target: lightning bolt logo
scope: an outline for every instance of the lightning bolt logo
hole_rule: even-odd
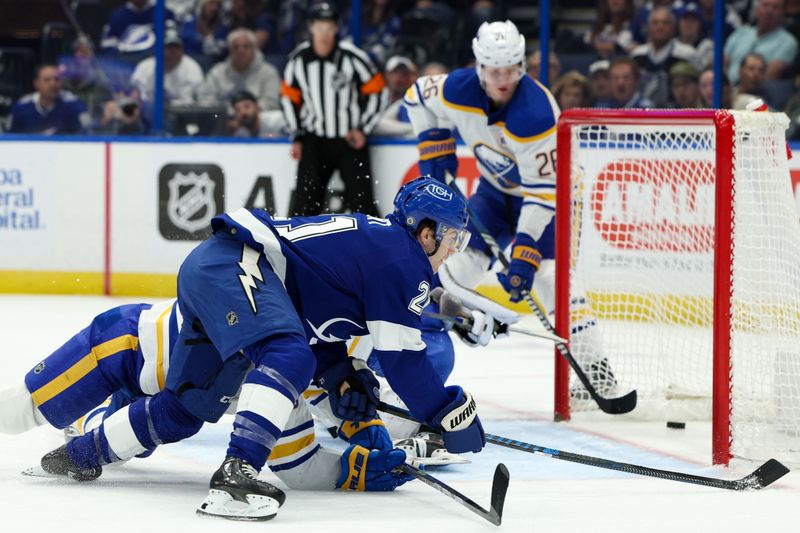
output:
[[[244,291],[249,301],[254,314],[258,312],[255,300],[253,294],[253,289],[257,289],[256,280],[264,282],[263,276],[258,265],[258,260],[261,253],[257,251],[245,244],[243,247],[241,260],[238,264],[243,274],[238,276]]]

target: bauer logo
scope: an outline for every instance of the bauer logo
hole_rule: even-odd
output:
[[[673,252],[706,253],[713,248],[714,203],[714,165],[708,161],[694,160],[650,160],[629,159],[615,161],[605,166],[599,173],[591,191],[591,214],[595,227],[604,241],[615,248],[629,250],[649,250]]]
[[[166,240],[203,240],[210,235],[210,222],[213,217],[224,212],[224,174],[219,166],[212,164],[170,164],[164,165],[159,174],[159,231]]]

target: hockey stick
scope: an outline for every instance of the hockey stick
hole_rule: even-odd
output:
[[[486,439],[489,443],[529,453],[546,456],[556,459],[643,476],[651,477],[735,491],[763,489],[789,472],[788,468],[775,459],[770,459],[748,475],[736,480],[727,480],[653,468],[558,450],[486,433]],[[412,421],[417,421],[408,411],[379,401],[378,409],[388,414]],[[435,429],[421,422],[421,431],[439,432]]]
[[[583,369],[570,351],[566,344],[557,341],[555,347],[563,357],[567,360],[580,381],[602,411],[609,414],[622,414],[632,411],[637,403],[637,392],[634,390],[621,397],[608,399],[600,396]],[[451,173],[446,171],[445,175],[446,183],[465,203],[472,223],[488,246],[492,255],[499,261],[505,269],[509,269],[509,262],[503,251],[482,223],[455,182],[455,178]],[[544,312],[528,290],[520,293],[532,311],[548,332],[558,335]]]
[[[556,335],[549,335],[536,333],[532,331],[514,326],[509,326],[506,324],[501,324],[495,329],[495,334],[502,334],[508,332],[520,333],[521,334],[554,342],[566,342],[566,340]],[[467,328],[469,331],[469,324],[461,320],[460,317],[445,315],[445,314],[423,311],[423,315],[432,318],[440,320],[453,326],[460,329]]]
[[[501,463],[497,465],[494,475],[491,492],[490,507],[488,511],[466,496],[424,471],[405,463],[398,469],[412,476],[429,486],[453,499],[474,513],[497,526],[501,525],[504,502],[510,478],[508,469]]]

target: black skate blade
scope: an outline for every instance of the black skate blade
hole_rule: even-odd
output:
[[[41,466],[37,465],[32,467],[26,468],[25,470],[21,471],[21,475],[31,477],[35,477],[53,479],[67,479],[66,476],[63,476],[50,473],[44,470]]]

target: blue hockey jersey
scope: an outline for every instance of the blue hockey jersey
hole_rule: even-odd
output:
[[[375,354],[390,385],[418,417],[428,419],[450,401],[443,385],[428,359],[420,328],[422,310],[428,303],[433,274],[429,259],[413,235],[391,217],[385,219],[359,214],[272,219],[265,211],[241,209],[212,219],[214,233],[222,232],[264,253],[273,270],[283,283],[303,323],[306,334],[318,359],[346,356],[346,341],[352,337],[369,334],[373,339]]]
[[[49,135],[58,134],[71,134],[84,133],[90,120],[86,107],[83,102],[68,91],[62,91],[51,108],[46,109],[40,105],[38,93],[33,93],[22,98],[13,106],[9,132],[14,133],[39,134]]]

